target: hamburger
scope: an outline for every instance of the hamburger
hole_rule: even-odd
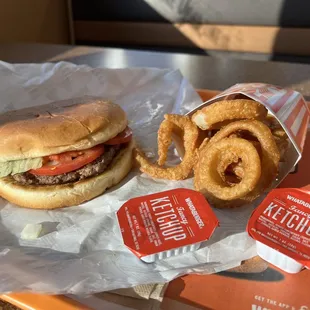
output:
[[[0,115],[0,196],[13,203],[23,207],[42,209],[51,209],[76,205],[91,199],[101,194],[109,188],[119,183],[131,170],[133,159],[132,153],[133,145],[132,132],[128,126],[126,114],[120,106],[111,102],[92,97],[85,97],[55,102],[49,104],[7,112]]]

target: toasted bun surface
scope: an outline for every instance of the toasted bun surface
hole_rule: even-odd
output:
[[[133,161],[132,155],[134,144],[133,140],[126,148],[122,149],[109,166],[102,174],[78,182],[59,185],[47,185],[43,186],[23,185],[18,183],[11,177],[0,178],[0,196],[11,202],[23,207],[37,209],[52,209],[77,205],[93,198],[101,194],[109,188],[117,184],[128,174],[132,167]]]
[[[114,103],[93,97],[83,97],[55,102],[48,104],[14,111],[10,111],[0,115],[0,162],[28,158],[40,157],[60,153],[65,151],[86,149],[109,140],[125,129],[127,125],[127,120],[126,115],[122,108]]]

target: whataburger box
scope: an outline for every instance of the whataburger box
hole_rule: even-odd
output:
[[[196,111],[201,109],[206,106],[218,101],[223,100],[233,99],[241,94],[262,104],[268,109],[268,113],[274,116],[282,126],[289,138],[290,144],[286,154],[286,161],[280,165],[278,178],[274,182],[273,187],[276,187],[298,162],[300,160],[304,146],[309,120],[310,112],[306,102],[300,93],[290,89],[285,89],[274,85],[259,83],[243,83],[241,84],[237,84],[220,93],[213,98],[205,102],[186,114],[189,115],[193,115]]]

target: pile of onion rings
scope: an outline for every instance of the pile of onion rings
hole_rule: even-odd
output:
[[[215,207],[223,208],[239,206],[253,201],[271,186],[278,173],[279,162],[285,160],[285,153],[288,146],[288,137],[276,119],[268,115],[265,107],[256,101],[248,99],[221,100],[194,113],[192,117],[177,115],[167,114],[158,131],[158,164],[150,163],[142,151],[136,150],[136,158],[142,171],[153,177],[174,180],[181,180],[187,178],[194,170],[194,184],[196,190],[202,192]],[[164,167],[167,157],[168,149],[173,140],[182,160],[179,165],[172,167]]]
[[[252,201],[271,185],[278,173],[278,168],[280,157],[279,151],[276,143],[271,131],[266,125],[259,121],[255,120],[244,120],[232,122],[219,130],[199,152],[199,159],[195,169],[195,188],[203,193],[212,201],[215,206],[228,206],[232,207]],[[253,179],[251,184],[243,182],[253,175],[257,176],[257,168],[260,173],[259,178]],[[224,177],[230,172],[230,176],[234,176],[237,180],[233,183]],[[253,140],[242,138],[242,132],[253,135]],[[218,170],[212,173],[205,167],[209,165]],[[213,151],[223,144],[222,140],[226,142],[214,156]],[[215,192],[211,189],[215,186],[219,186],[219,190]],[[213,159],[207,163],[205,159],[209,156]],[[227,191],[233,192],[233,195],[226,195]],[[226,172],[227,167],[231,170]],[[237,145],[232,149],[232,145]],[[238,144],[240,148],[237,148]]]
[[[197,163],[194,168],[194,182],[196,190],[202,192],[215,207],[223,208],[241,206],[254,200],[270,187],[277,176],[280,158],[284,157],[288,142],[288,137],[275,118],[267,116],[267,111],[264,106],[252,100],[236,99],[238,100],[219,101],[204,108],[193,115],[192,120],[199,128],[205,131],[216,130],[202,145],[199,149]],[[210,113],[217,113],[210,117]]]

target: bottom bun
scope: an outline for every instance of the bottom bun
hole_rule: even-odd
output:
[[[60,185],[40,185],[36,186],[32,185],[22,185],[18,183],[11,177],[0,178],[0,196],[13,203],[22,207],[37,209],[52,209],[77,205],[89,200],[101,194],[109,188],[117,184],[128,174],[132,167],[133,161],[133,152],[134,142],[132,141],[128,146],[120,151],[109,166],[103,173],[96,176],[73,183],[71,183]]]

